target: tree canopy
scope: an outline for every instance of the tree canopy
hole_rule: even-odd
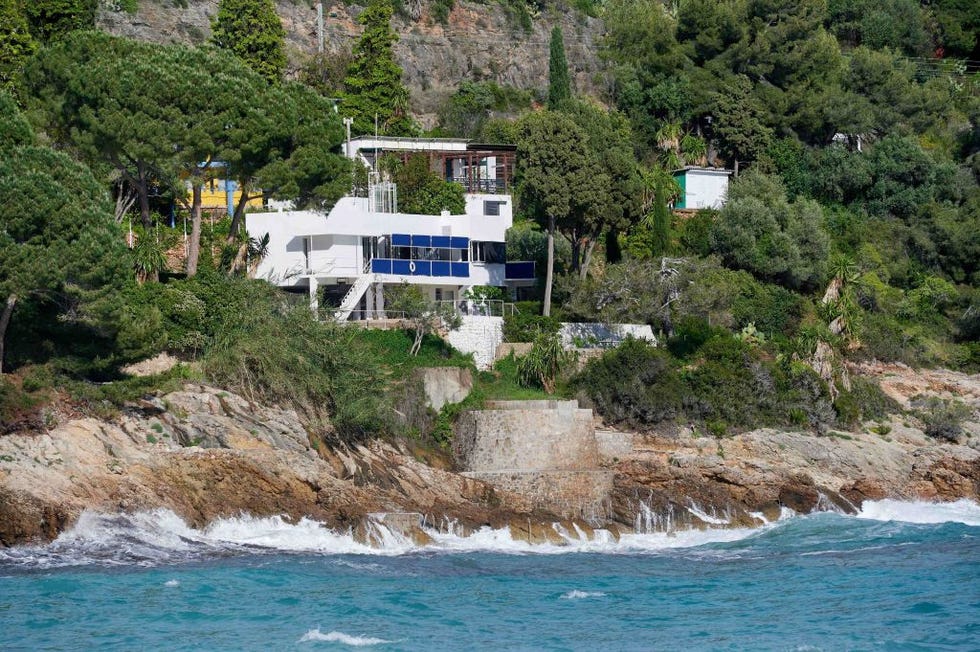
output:
[[[409,114],[409,94],[401,79],[402,70],[395,61],[392,46],[399,39],[390,26],[393,10],[390,0],[371,0],[358,19],[364,30],[353,50],[352,57],[344,82],[345,92],[342,105],[345,115],[354,118],[353,130],[358,134],[374,133],[376,118],[379,133],[386,135],[413,135],[417,130]]]
[[[5,335],[18,305],[28,301],[56,301],[69,320],[83,321],[92,314],[88,311],[97,300],[118,290],[128,275],[124,241],[113,219],[107,193],[87,169],[64,154],[36,144],[30,132],[20,126],[14,131],[0,130],[0,252],[0,362],[0,372],[3,364]],[[13,104],[0,94],[0,106],[7,111]],[[7,117],[5,123],[20,123],[15,117]]]
[[[251,68],[271,83],[280,82],[287,63],[284,45],[286,32],[277,14],[274,0],[220,0],[217,14],[212,24],[212,35],[211,40],[217,47],[229,50],[244,61]]]

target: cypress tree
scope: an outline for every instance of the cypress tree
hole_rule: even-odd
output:
[[[408,114],[409,94],[401,80],[402,70],[394,60],[393,43],[399,39],[389,26],[393,11],[390,0],[372,0],[357,19],[366,28],[352,51],[353,59],[347,70],[344,86],[346,92],[342,106],[345,114],[354,118],[354,129],[357,134],[373,133],[376,114],[380,132],[389,135],[411,135],[417,130]]]
[[[277,14],[273,0],[221,0],[215,20],[212,24],[212,42],[219,47],[229,50],[241,59],[251,68],[271,83],[278,83],[281,79],[287,63],[284,47],[285,30]]]
[[[549,75],[549,89],[547,107],[553,111],[571,99],[571,85],[567,62],[564,49],[562,29],[556,25],[552,30],[550,46]]]

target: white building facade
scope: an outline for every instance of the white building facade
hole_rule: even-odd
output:
[[[675,171],[671,174],[680,187],[680,194],[674,205],[674,209],[681,210],[718,209],[723,206],[727,198],[728,184],[733,171],[715,168],[689,166]]]
[[[466,290],[474,286],[531,285],[534,281],[533,263],[506,263],[505,232],[513,223],[513,201],[510,193],[513,176],[514,146],[473,144],[464,140],[366,137],[350,140],[345,146],[348,157],[366,165],[373,180],[365,197],[343,196],[328,213],[286,210],[246,214],[246,228],[250,237],[259,238],[269,234],[268,253],[257,268],[257,276],[287,290],[307,293],[312,307],[331,306],[336,320],[384,318],[384,287],[406,282],[420,286],[432,300],[460,302]],[[462,184],[465,194],[465,214],[416,215],[397,211],[397,187],[379,180],[375,168],[381,156],[392,155],[406,158],[419,152],[428,157],[430,168],[448,180]]]

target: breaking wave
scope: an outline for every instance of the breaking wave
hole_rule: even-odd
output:
[[[378,638],[359,636],[354,636],[338,631],[331,631],[323,634],[319,628],[315,628],[310,630],[299,639],[300,642],[322,641],[339,643],[351,646],[370,646],[391,643],[391,641]]]
[[[756,537],[792,535],[783,531],[789,522],[804,521],[787,510],[780,519],[757,528],[720,527],[625,534],[617,540],[610,531],[599,529],[589,536],[579,530],[569,532],[556,523],[554,529],[562,543],[530,543],[513,537],[509,529],[483,528],[463,537],[452,526],[424,529],[433,541],[423,547],[416,544],[410,538],[384,525],[383,518],[370,524],[376,547],[361,542],[349,531],[340,533],[305,517],[294,524],[278,516],[260,518],[244,516],[216,520],[204,529],[194,529],[168,509],[128,514],[105,514],[85,511],[74,526],[48,545],[14,547],[0,550],[0,567],[44,568],[86,565],[134,565],[153,566],[226,556],[278,553],[391,556],[419,553],[455,553],[488,552],[508,554],[546,554],[587,553],[632,554],[697,548],[711,544],[749,543]],[[951,503],[904,502],[884,500],[866,503],[857,517],[832,516],[853,523],[869,520],[921,524],[956,523],[980,527],[980,505],[964,500]]]

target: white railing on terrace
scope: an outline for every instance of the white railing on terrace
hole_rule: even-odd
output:
[[[500,300],[488,300],[484,302],[450,301],[446,300],[433,303],[451,307],[458,314],[464,316],[479,316],[498,317],[519,314],[519,311],[514,304]],[[380,326],[400,321],[407,318],[406,313],[394,310],[370,308],[372,309],[354,309],[347,312],[349,320],[361,322],[376,323]],[[320,313],[338,315],[341,311],[337,308],[323,307]]]

